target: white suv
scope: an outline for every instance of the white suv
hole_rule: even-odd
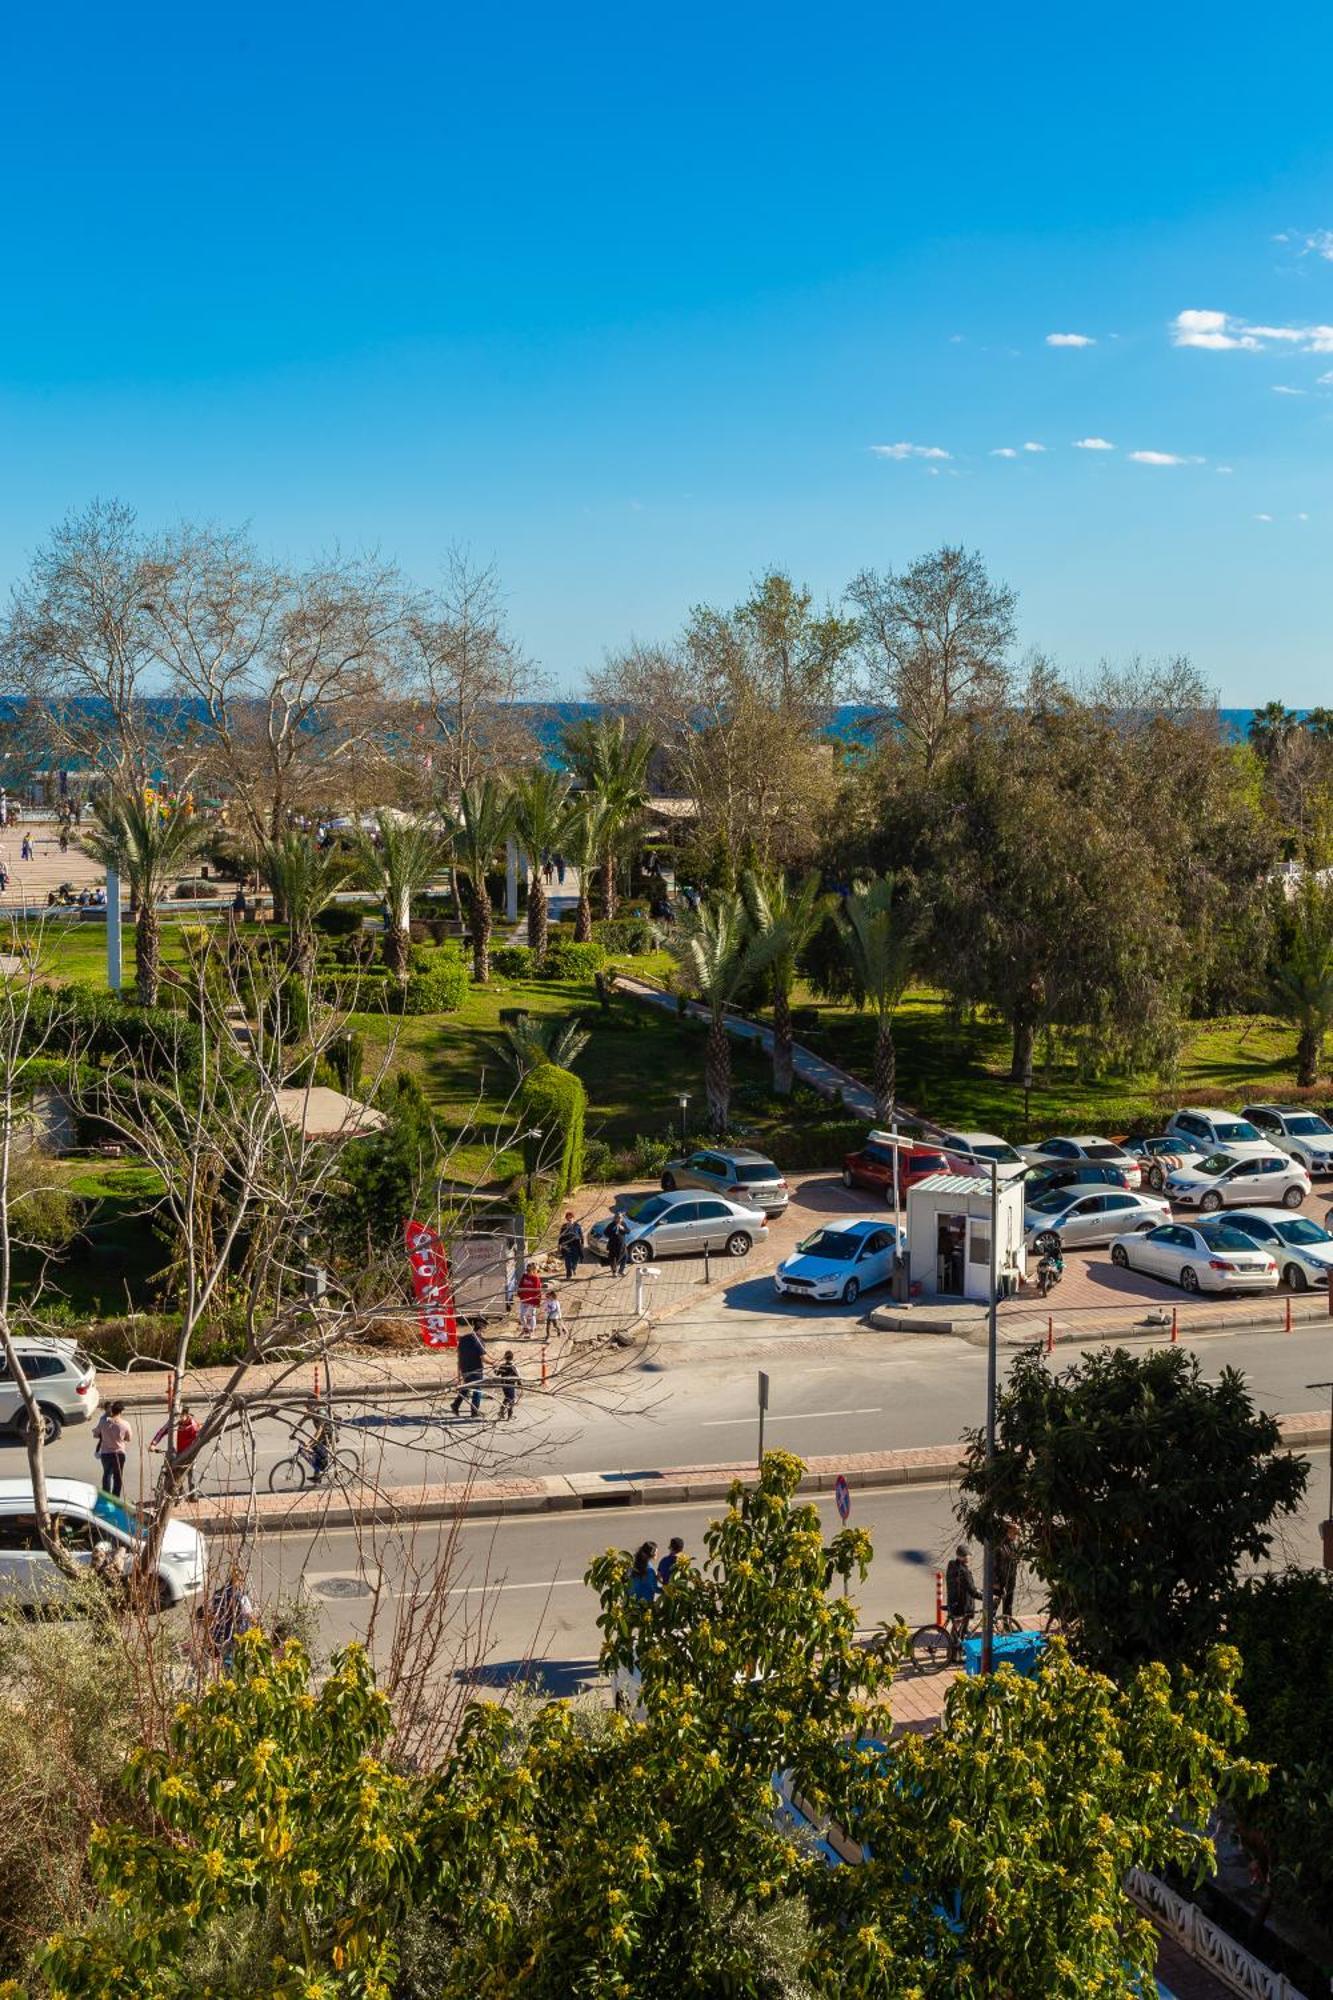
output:
[[[1300,1106],[1258,1105],[1246,1107],[1244,1115],[1281,1149],[1299,1161],[1311,1175],[1333,1173],[1333,1126],[1320,1114]]]
[[[122,1501],[84,1481],[51,1478],[46,1485],[54,1532],[80,1568],[92,1569],[95,1557],[125,1572],[136,1557],[144,1534],[143,1524]],[[69,1588],[69,1582],[40,1542],[30,1480],[0,1479],[0,1597],[28,1606],[59,1599]],[[165,1609],[202,1594],[207,1580],[207,1551],[204,1539],[191,1525],[172,1518],[165,1527],[157,1567],[159,1608]]]
[[[101,1404],[92,1359],[70,1338],[23,1338],[14,1342],[24,1373],[36,1393],[45,1425],[46,1443],[55,1442],[65,1424],[89,1421]],[[26,1409],[4,1354],[0,1353],[0,1426],[23,1432],[26,1426]]]
[[[1258,1150],[1270,1151],[1272,1143],[1247,1118],[1226,1110],[1203,1107],[1186,1107],[1175,1112],[1166,1129],[1168,1134],[1177,1136],[1206,1156],[1223,1150],[1237,1155]]]

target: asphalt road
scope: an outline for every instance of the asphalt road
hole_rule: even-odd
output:
[[[809,1456],[947,1443],[983,1419],[985,1352],[951,1336],[876,1334],[849,1329],[848,1317],[830,1310],[828,1317],[804,1315],[784,1338],[631,1351],[624,1362],[608,1359],[609,1374],[522,1399],[512,1425],[450,1417],[447,1398],[344,1409],[345,1436],[359,1447],[367,1474],[381,1485],[405,1485],[481,1474],[625,1471],[745,1460],[757,1449],[756,1370],[763,1366],[772,1381],[766,1440]],[[1333,1320],[1292,1331],[1201,1334],[1192,1343],[1210,1377],[1229,1366],[1244,1371],[1261,1405],[1277,1413],[1326,1407],[1329,1394],[1307,1386],[1333,1377]],[[223,1444],[202,1472],[204,1491],[248,1490],[248,1451],[238,1437]],[[90,1434],[84,1427],[68,1429],[49,1455],[51,1471],[82,1479],[98,1476]],[[158,1462],[143,1452],[162,1415],[144,1408],[131,1413],[136,1436],[128,1467],[127,1494],[151,1482]],[[271,1467],[291,1450],[288,1427],[272,1419],[255,1427],[254,1455],[257,1484],[266,1491]],[[26,1456],[16,1439],[0,1433],[0,1476],[25,1476]],[[1060,1363],[1075,1359],[1078,1348],[1060,1347]],[[1003,1352],[1002,1367],[1012,1366],[1013,1351]]]
[[[543,1679],[553,1691],[566,1691],[591,1675],[597,1652],[596,1600],[581,1580],[590,1558],[608,1547],[655,1539],[663,1550],[672,1534],[682,1534],[690,1551],[699,1554],[708,1521],[723,1511],[719,1502],[667,1507],[514,1517],[505,1520],[420,1524],[409,1533],[353,1531],[264,1537],[256,1546],[251,1565],[252,1584],[266,1602],[303,1592],[319,1610],[320,1640],[330,1646],[364,1634],[374,1596],[370,1578],[381,1579],[376,1650],[386,1651],[400,1607],[423,1600],[437,1571],[447,1576],[451,1638],[483,1684],[506,1682],[528,1662],[541,1662]],[[852,1523],[870,1531],[876,1551],[866,1582],[854,1590],[863,1628],[901,1612],[913,1626],[933,1616],[935,1575],[956,1543],[951,1490],[944,1484],[852,1492]],[[1273,1560],[1318,1560],[1318,1525],[1327,1503],[1328,1454],[1310,1453],[1313,1471],[1303,1510],[1280,1528]],[[818,1502],[826,1534],[839,1526],[831,1497]],[[1037,1610],[1037,1594],[1019,1590],[1020,1607]]]

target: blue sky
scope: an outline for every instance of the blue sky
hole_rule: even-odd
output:
[[[261,542],[295,559],[333,544],[380,547],[424,582],[451,541],[498,563],[521,639],[563,688],[627,637],[668,634],[693,601],[734,602],[770,563],[834,596],[860,566],[894,566],[947,539],[973,545],[1019,591],[1023,636],[1075,670],[1109,657],[1189,651],[1228,704],[1330,699],[1327,565],[1333,516],[1333,228],[1333,17],[1312,7],[1291,36],[1245,7],[1116,10],[750,6],[643,8],[94,8],[76,0],[59,11],[8,10],[1,34],[0,583],[13,579],[52,521],[95,495],[123,497],[148,520],[248,521]]]

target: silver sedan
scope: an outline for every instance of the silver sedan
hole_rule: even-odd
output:
[[[1046,1239],[1054,1239],[1063,1250],[1107,1243],[1125,1231],[1150,1229],[1169,1217],[1169,1204],[1161,1198],[1114,1189],[1075,1184],[1040,1197],[1025,1209],[1025,1232],[1029,1246],[1043,1250],[1054,1246]]]
[[[1275,1259],[1229,1222],[1218,1221],[1197,1227],[1177,1222],[1166,1223],[1144,1234],[1135,1233],[1117,1238],[1111,1248],[1112,1261],[1121,1269],[1133,1269],[1181,1286],[1189,1294],[1277,1290],[1280,1273]]]
[[[764,1211],[717,1196],[668,1191],[626,1201],[622,1210],[629,1230],[625,1255],[630,1263],[648,1263],[657,1255],[700,1254],[706,1249],[721,1251],[738,1258],[747,1255],[755,1243],[768,1237]],[[606,1238],[610,1217],[594,1225],[587,1238],[593,1255],[605,1261],[608,1257]]]

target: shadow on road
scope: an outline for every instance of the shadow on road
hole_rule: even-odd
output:
[[[573,1696],[599,1679],[599,1670],[595,1658],[524,1660],[493,1661],[458,1670],[454,1678],[463,1685],[505,1691],[517,1686],[535,1693],[560,1698]]]

